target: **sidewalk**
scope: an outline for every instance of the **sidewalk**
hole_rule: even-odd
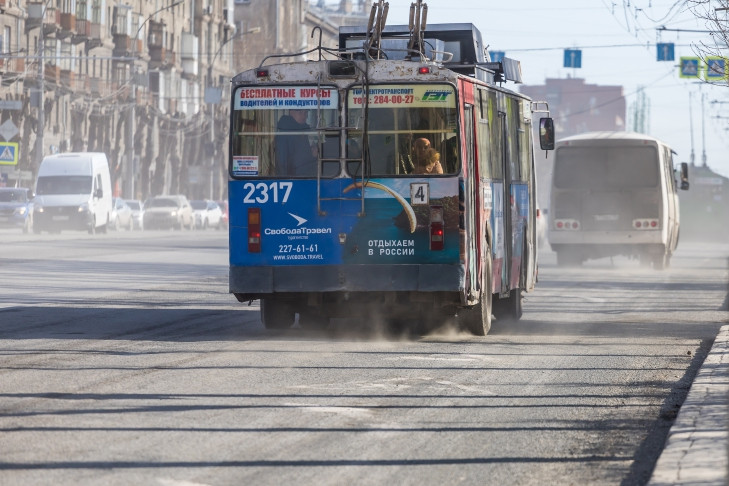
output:
[[[729,325],[724,325],[720,330],[710,351],[696,376],[676,419],[670,430],[664,449],[658,461],[648,485],[653,486],[676,485],[709,485],[724,486],[729,484]]]

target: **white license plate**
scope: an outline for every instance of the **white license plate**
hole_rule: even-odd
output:
[[[67,221],[69,220],[69,216],[65,215],[57,215],[52,217],[53,221]]]

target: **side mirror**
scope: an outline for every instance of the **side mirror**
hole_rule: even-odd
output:
[[[96,190],[94,194],[94,197],[98,198],[102,198],[103,196],[103,189],[100,188]]]
[[[540,148],[543,150],[554,150],[555,136],[554,127],[554,123],[552,118],[541,118],[540,121],[539,131],[540,139]]]
[[[681,182],[680,187],[681,190],[688,190],[689,188],[688,171],[688,163],[684,162],[682,164],[681,162],[680,178]]]

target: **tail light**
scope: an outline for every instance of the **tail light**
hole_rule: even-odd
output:
[[[658,219],[650,218],[645,218],[641,219],[637,219],[633,220],[633,228],[640,230],[646,230],[659,229],[659,223]]]
[[[260,208],[248,208],[248,253],[261,253],[261,213]]]
[[[444,231],[443,208],[442,206],[430,206],[430,250],[443,250],[444,246]]]
[[[580,229],[580,225],[579,221],[572,219],[557,219],[554,224],[556,229],[561,230],[576,230]]]

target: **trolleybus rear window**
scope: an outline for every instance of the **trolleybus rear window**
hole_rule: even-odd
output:
[[[317,166],[326,128],[339,126],[338,115],[339,111],[338,93],[335,88],[311,86],[257,86],[236,88],[233,104],[231,151],[232,156],[231,175],[237,177],[283,176],[288,177],[317,177]],[[339,174],[338,164],[323,164],[324,177],[333,177]],[[338,156],[337,148],[333,156]],[[328,151],[328,145],[323,150]]]
[[[604,190],[631,188],[656,187],[659,182],[659,162],[656,148],[652,146],[619,146],[571,147],[567,146],[558,149],[555,156],[554,187],[562,189]]]
[[[451,85],[437,84],[395,84],[389,85],[370,85],[367,103],[367,131],[371,176],[401,175],[424,175],[457,174],[459,169],[456,98],[455,90]],[[365,101],[361,87],[355,86],[348,91],[347,108],[348,126],[358,128],[349,132],[350,136],[355,142],[350,144],[362,147],[364,130],[363,124]],[[360,175],[361,163],[350,161],[347,168],[349,173],[354,176]]]

